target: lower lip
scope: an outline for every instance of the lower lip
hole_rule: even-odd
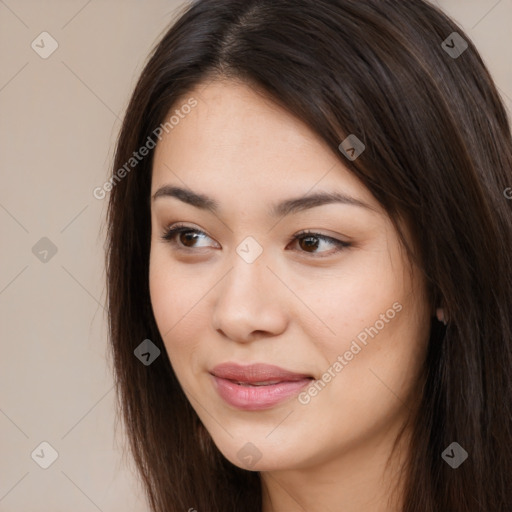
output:
[[[303,379],[296,381],[284,381],[276,384],[260,386],[247,386],[239,385],[232,381],[214,376],[213,377],[216,388],[220,396],[229,404],[237,408],[244,410],[262,410],[270,408],[296,394],[303,388],[312,382],[312,379]]]

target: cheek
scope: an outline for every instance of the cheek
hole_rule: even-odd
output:
[[[389,331],[388,326],[396,323],[395,317],[399,317],[401,313],[396,312],[397,306],[393,307],[398,301],[403,307],[409,285],[404,279],[401,265],[397,265],[397,260],[392,262],[390,255],[376,250],[360,250],[348,259],[344,267],[329,275],[329,279],[322,280],[321,286],[313,286],[313,280],[309,285],[301,286],[301,294],[314,305],[314,310],[329,329],[332,340],[331,344],[335,350],[348,350],[344,346],[360,333],[364,333],[365,329],[378,322],[381,327],[380,314],[386,315],[386,319],[391,319],[389,323],[385,323],[383,331]]]
[[[358,325],[350,338],[344,339],[343,346],[336,354],[331,354],[330,360],[335,361],[339,354],[343,356],[343,368],[332,389],[332,393],[342,402],[350,402],[352,410],[364,415],[386,416],[410,398],[419,377],[421,366],[425,358],[428,341],[429,318],[422,309],[422,304],[409,300],[406,295],[394,295],[374,304],[366,310],[367,320],[362,326]]]
[[[411,399],[425,353],[427,342],[425,329],[420,325],[416,309],[409,303],[402,304],[403,308],[393,318],[387,317],[388,323],[377,323],[380,313],[386,314],[388,307],[393,305],[387,300],[375,301],[370,307],[364,302],[364,314],[369,320],[354,326],[347,317],[344,322],[347,331],[343,332],[339,323],[340,333],[334,342],[327,337],[318,341],[317,349],[322,352],[325,365],[316,385],[310,387],[301,397],[299,411],[304,413],[296,427],[321,433],[324,438],[323,444],[331,449],[348,445],[388,429],[391,424],[401,420],[403,414],[412,404]],[[329,419],[320,427],[317,419],[322,417]],[[365,344],[358,339],[358,334],[364,334]]]
[[[190,324],[203,294],[198,280],[180,271],[180,266],[167,255],[164,249],[157,248],[151,251],[149,274],[150,299],[156,322],[164,343],[175,343],[183,337],[187,338],[182,331]]]
[[[386,392],[386,384],[393,389],[407,392],[408,386],[414,382],[425,355],[429,328],[429,317],[423,283],[412,283],[401,261],[399,251],[393,249],[391,253],[376,251],[359,251],[349,271],[338,275],[323,286],[321,294],[316,294],[316,306],[321,318],[332,333],[315,338],[317,349],[323,356],[325,370],[335,374],[335,382],[331,389],[334,394],[345,397],[347,389],[359,388],[359,399],[365,396],[368,402],[372,402],[372,397]],[[332,366],[338,361],[342,355],[341,365]],[[379,377],[386,383],[380,382]]]
[[[154,316],[171,364],[179,380],[189,386],[189,379],[194,378],[196,374],[200,372],[200,340],[205,337],[200,335],[207,327],[205,323],[207,318],[205,311],[207,297],[208,285],[204,280],[199,278],[197,272],[188,272],[181,266],[170,258],[164,249],[158,248],[151,252],[150,259],[149,280],[150,298]]]

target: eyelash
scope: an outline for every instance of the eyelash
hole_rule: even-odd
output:
[[[331,243],[337,247],[336,250],[327,254],[317,253],[310,253],[307,251],[300,251],[306,254],[310,254],[317,258],[327,257],[337,253],[351,246],[351,244],[331,237],[307,230],[304,230],[291,237],[288,243],[292,243],[301,239],[311,237]],[[203,231],[192,228],[183,224],[178,223],[172,227],[165,230],[161,238],[165,241],[176,247],[177,250],[186,252],[190,252],[194,250],[194,248],[179,246],[175,239],[178,234],[190,232],[207,236]]]

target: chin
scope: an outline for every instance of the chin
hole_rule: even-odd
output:
[[[266,434],[260,437],[247,434],[229,440],[224,439],[224,442],[215,444],[224,457],[234,465],[242,469],[253,471],[278,471],[300,467],[301,461],[297,454],[302,452],[300,446],[293,446],[289,444],[279,446],[275,443],[265,438]]]

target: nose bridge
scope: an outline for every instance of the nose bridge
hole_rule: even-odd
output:
[[[225,282],[222,287],[222,298],[226,300],[231,300],[238,301],[240,306],[249,307],[257,307],[265,291],[264,287],[269,285],[268,280],[270,272],[267,266],[266,258],[261,254],[253,260],[254,254],[250,254],[251,258],[246,259],[244,254],[240,255],[240,249],[245,247],[241,243],[232,259],[232,269],[226,277]]]
[[[264,331],[274,334],[280,331],[285,325],[284,310],[275,292],[275,278],[267,267],[267,260],[262,252],[255,256],[254,248],[248,240],[247,245],[243,241],[233,254],[231,270],[220,284],[214,308],[213,320],[215,329],[220,330],[227,336],[240,341],[247,340],[251,333],[255,331]]]

